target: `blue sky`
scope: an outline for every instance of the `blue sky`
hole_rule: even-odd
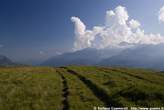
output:
[[[74,38],[74,29],[73,24],[70,19],[72,16],[76,16],[80,18],[86,25],[87,29],[91,29],[94,25],[104,25],[105,14],[107,10],[115,9],[119,5],[126,7],[128,11],[130,17],[136,19],[141,23],[141,27],[145,30],[145,33],[159,33],[164,36],[164,23],[159,23],[158,18],[158,12],[160,8],[164,5],[164,0],[155,0],[157,1],[151,0],[1,0],[0,3],[0,45],[3,45],[2,47],[0,46],[0,54],[6,55],[16,61],[30,63],[36,62],[39,60],[45,60],[45,59],[61,52],[69,51],[73,48]]]

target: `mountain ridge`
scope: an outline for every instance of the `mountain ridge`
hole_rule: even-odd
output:
[[[77,65],[91,65],[110,66],[115,66],[132,67],[147,68],[164,70],[164,54],[163,50],[164,48],[164,44],[152,45],[147,45],[143,44],[145,45],[138,45],[131,48],[121,49],[123,48],[117,48],[103,49],[99,49],[89,48],[73,52],[65,53],[51,58],[41,64],[43,66],[58,66]]]

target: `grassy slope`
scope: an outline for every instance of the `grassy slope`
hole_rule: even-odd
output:
[[[61,100],[61,91],[62,89],[60,76],[53,70],[55,69],[47,68],[13,68],[7,69],[0,69],[0,110],[58,110],[62,107]]]
[[[67,81],[69,94],[68,95],[68,99],[69,107],[74,110],[92,110],[94,106],[104,106],[103,102],[100,101],[97,97],[92,94],[92,93],[85,84],[84,84],[75,76],[69,73],[64,69],[60,69],[60,73],[65,77]]]
[[[118,68],[91,67],[80,66],[68,66],[70,67],[62,68],[36,67],[20,67],[0,68],[0,110],[63,110],[69,110],[89,110],[93,108],[93,106],[145,106],[149,106],[156,107],[164,106],[164,74],[158,73],[154,71],[140,69]]]
[[[124,106],[150,106],[148,107],[155,106],[163,106],[164,104],[164,75],[159,73],[156,73],[152,71],[135,69],[131,69],[123,68],[125,69],[115,68],[107,68],[89,67],[68,67],[71,69],[77,72],[83,76],[87,78],[93,82],[98,86],[104,89],[113,100],[116,100],[114,101],[121,104]]]

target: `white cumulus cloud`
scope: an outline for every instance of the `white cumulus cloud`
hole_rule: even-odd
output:
[[[86,48],[91,46],[91,40],[94,40],[94,36],[92,34],[94,33],[94,29],[93,31],[86,30],[86,27],[82,21],[77,17],[73,17],[72,16],[71,21],[74,22],[75,26],[75,32],[74,30],[75,34],[75,41],[74,45],[76,49],[81,49]]]
[[[75,24],[75,34],[77,35],[81,35],[85,33],[86,26],[85,25],[78,17],[71,17],[72,22],[76,23]]]
[[[140,27],[141,24],[136,20],[133,19],[129,21],[129,25],[132,29],[136,29],[136,28]]]
[[[74,50],[78,50],[90,47],[93,48],[102,49],[100,48],[117,47],[122,47],[125,45],[119,45],[122,44],[126,43],[129,44],[155,44],[164,43],[164,37],[159,34],[145,34],[143,29],[140,28],[141,25],[139,21],[133,19],[129,19],[129,16],[126,8],[122,6],[119,6],[114,9],[115,10],[110,10],[106,11],[106,17],[105,25],[103,26],[95,26],[90,30],[86,29],[86,27],[84,23],[77,17],[72,17],[71,19],[75,26],[75,35]]]
[[[164,22],[164,5],[159,11],[159,16],[158,17],[159,21]]]

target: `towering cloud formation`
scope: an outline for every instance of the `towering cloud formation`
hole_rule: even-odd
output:
[[[163,37],[159,34],[145,34],[144,31],[140,27],[141,24],[136,20],[132,19],[129,20],[129,16],[127,11],[125,7],[119,6],[114,9],[115,10],[110,10],[106,12],[106,18],[105,25],[103,26],[94,26],[92,30],[87,30],[85,24],[77,17],[72,17],[71,19],[73,23],[74,21],[75,27],[75,36],[74,49],[77,50],[78,50],[90,47],[99,49],[103,48],[114,47],[124,47],[128,45],[143,44],[155,44],[164,43],[164,37]]]
[[[141,24],[137,21],[132,19],[133,20],[129,21],[129,25],[132,29],[136,29],[136,28],[140,27]]]
[[[160,9],[159,14],[159,18],[158,16],[159,21],[164,22],[164,6]]]

